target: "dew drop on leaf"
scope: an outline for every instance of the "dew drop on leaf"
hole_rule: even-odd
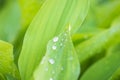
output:
[[[50,78],[50,80],[53,80],[53,78]]]
[[[57,42],[59,39],[60,38],[56,37],[53,39],[53,42]]]
[[[57,47],[54,45],[52,47],[53,50],[56,50]]]
[[[55,62],[54,59],[49,59],[49,63],[52,64],[56,63]]]

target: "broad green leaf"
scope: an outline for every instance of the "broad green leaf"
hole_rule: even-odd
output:
[[[120,42],[120,34],[119,36],[120,32],[120,27],[119,20],[115,21],[116,23],[117,24],[113,24],[111,28],[104,31],[85,41],[81,43],[77,46],[76,47],[76,53],[77,51],[79,58],[80,63],[81,61],[81,67],[83,72],[93,63],[98,60],[105,55],[105,51],[106,49],[114,44],[117,44],[115,43]],[[97,55],[97,59],[96,57]]]
[[[120,54],[120,42],[118,43],[117,43],[109,48],[106,56],[108,56],[108,57],[114,54]],[[110,80],[119,80],[120,78],[120,67],[117,71],[116,69],[116,72],[112,75]]]
[[[75,30],[80,26],[84,19],[87,13],[88,9],[88,0],[69,0],[46,0],[37,15],[32,22],[27,31],[25,36],[21,53],[19,59],[19,67],[22,78],[22,80],[29,80],[29,79],[33,74],[33,72],[38,65],[41,59],[44,55],[46,50],[46,46],[49,40],[60,33],[64,30],[66,25],[71,24],[71,31],[73,34]]]
[[[115,44],[110,47],[107,51],[107,56],[109,56],[114,53],[120,53],[120,42],[119,42]]]
[[[4,75],[11,75],[19,80],[19,74],[17,68],[14,63],[13,50],[13,46],[11,44],[4,42],[0,40],[0,73],[2,73]]]
[[[117,71],[120,67],[120,61],[119,63],[120,59],[120,53],[116,54],[112,54],[111,56],[107,57],[104,58],[96,63],[91,67],[87,70],[81,78],[80,80],[111,80],[112,75],[116,72],[116,69]]]
[[[16,37],[18,30],[19,32],[20,26],[20,10],[18,4],[16,0],[15,1],[13,0],[6,0],[6,5],[4,6],[0,12],[0,39],[3,40],[7,41],[8,42],[9,41],[10,42],[14,41],[15,36]]]
[[[95,34],[83,34],[81,33],[77,34],[77,33],[73,35],[72,38],[72,39],[74,46],[76,46],[81,43],[85,41],[86,40],[87,40],[93,36]]]
[[[0,0],[0,11],[1,11],[5,4],[5,0]]]
[[[120,66],[119,68],[112,76],[110,80],[120,80]]]
[[[97,20],[96,7],[98,5],[95,5],[98,0],[90,0],[90,6],[88,7],[90,7],[87,15],[85,20],[78,31],[76,32],[78,33],[82,34],[80,33],[85,34],[97,34],[103,30],[104,29],[102,29],[98,27],[98,22],[97,24],[98,21]]]
[[[26,27],[28,27],[33,18],[36,14],[44,2],[46,0],[19,0],[21,9],[22,11],[22,24],[23,28]]]
[[[108,3],[103,5],[96,8],[96,14],[97,12],[96,16],[97,14],[98,26],[103,28],[110,27],[110,25],[114,18],[115,20],[116,16],[117,18],[120,12],[120,1],[119,0],[115,0],[112,2],[108,2]],[[104,18],[103,19],[103,17],[104,17]]]
[[[22,21],[22,26],[15,39],[13,43],[14,44],[14,48],[15,62],[17,65],[18,61],[19,55],[22,47],[24,36],[27,29],[30,23],[36,14],[43,4],[45,0],[19,0],[20,4],[21,12],[22,10],[22,19],[21,23]]]
[[[113,44],[120,41],[119,38],[120,40],[120,34],[119,36],[120,32],[120,25],[119,20],[118,20],[114,22],[111,28],[102,32],[97,35],[96,35],[90,39],[85,41],[77,46],[76,49],[77,52],[79,56],[80,62],[82,62],[95,55],[95,54],[103,49],[104,49]],[[115,23],[117,24],[114,24]]]
[[[80,67],[78,58],[75,52],[74,47],[70,38],[69,32],[64,32],[62,33],[58,36],[57,36],[51,40],[49,42],[47,46],[47,51],[41,62],[36,70],[35,69],[34,78],[36,80],[77,80],[79,76],[80,71]]]
[[[0,80],[6,80],[4,75],[0,73]]]

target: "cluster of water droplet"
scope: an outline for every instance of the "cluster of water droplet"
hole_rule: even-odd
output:
[[[57,37],[54,37],[52,41],[53,41],[54,44],[51,46],[53,51],[56,51],[58,47],[57,45],[56,47],[57,42],[59,41],[59,37],[55,36]],[[65,33],[61,35],[65,35],[64,36],[61,40],[59,44],[61,46],[63,46],[63,43],[61,43],[68,40],[66,38],[67,34],[68,33]],[[52,65],[55,64],[55,60],[53,58],[49,58],[48,61],[48,63]],[[45,59],[45,57],[43,57],[43,59],[41,63],[42,65],[44,63]],[[62,71],[65,69],[62,67],[59,69]],[[47,68],[46,66],[45,71],[48,71],[48,67]],[[52,74],[55,74],[55,71],[52,71]],[[52,76],[49,80],[53,80]]]

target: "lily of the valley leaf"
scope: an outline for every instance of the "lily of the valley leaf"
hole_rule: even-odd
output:
[[[18,62],[21,75],[22,79],[25,80],[30,80],[31,76],[32,76],[35,69],[38,65],[42,58],[45,54],[46,50],[46,48],[48,41],[65,30],[65,26],[69,24],[71,24],[71,32],[74,33],[76,29],[78,29],[85,18],[88,10],[88,0],[54,0],[46,0],[36,16],[33,20],[26,32],[23,44],[21,53],[19,58],[19,62]]]
[[[41,62],[36,70],[34,74],[34,79],[37,80],[77,80],[80,72],[80,68],[79,61],[74,49],[72,42],[70,38],[69,32],[65,32],[61,34],[60,35],[55,37],[55,38],[52,39],[54,40],[50,40],[47,46],[47,51]]]

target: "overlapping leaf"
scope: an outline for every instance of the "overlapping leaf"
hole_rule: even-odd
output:
[[[119,64],[120,57],[120,53],[118,54],[113,54],[110,56],[103,59],[98,62],[85,72],[85,73],[80,80],[110,80],[112,76],[116,71],[117,70],[120,68],[120,62]]]
[[[1,41],[0,42],[0,74],[1,72],[4,76],[7,75],[11,75],[19,80],[19,74],[17,69],[14,63],[13,50],[13,46],[11,44]]]
[[[39,63],[41,59],[44,55],[46,50],[46,46],[49,40],[53,38],[56,34],[57,35],[62,32],[65,28],[64,26],[68,25],[66,24],[71,24],[72,28],[72,34],[78,28],[83,21],[87,13],[88,9],[88,0],[56,0],[46,0],[37,15],[32,22],[27,31],[25,36],[23,44],[22,51],[20,55],[19,62],[19,67],[21,75],[23,80],[29,80],[32,75],[34,70],[37,66]]]
[[[80,44],[76,47],[76,50],[79,55],[80,62],[82,62],[93,56],[98,52],[103,49],[104,49],[109,46],[117,42],[119,42],[120,34],[119,36],[120,32],[120,28],[119,19],[118,20],[114,22],[111,28],[102,32],[90,39]]]
[[[46,0],[19,0],[21,9],[22,11],[22,24],[23,28],[26,27],[24,28],[28,27],[31,22],[33,18],[36,14],[44,2]]]
[[[70,38],[69,32],[63,32],[63,33],[58,36],[57,36],[52,40],[50,40],[47,46],[47,51],[45,55],[42,60],[42,61],[39,65],[39,66],[35,72],[34,75],[34,79],[37,80],[77,80],[80,72],[80,67],[78,58],[75,52],[74,48],[72,44],[72,42]]]
[[[22,0],[18,1],[20,2],[20,7],[22,12],[21,13],[22,16],[20,17],[22,17],[21,22],[22,24],[20,30],[15,38],[14,43],[13,41],[14,45],[14,50],[15,48],[14,52],[15,58],[15,63],[18,64],[17,62],[18,62],[19,55],[22,47],[23,41],[24,36],[27,29],[33,18],[34,18],[38,11],[41,7],[43,4],[45,0]]]

